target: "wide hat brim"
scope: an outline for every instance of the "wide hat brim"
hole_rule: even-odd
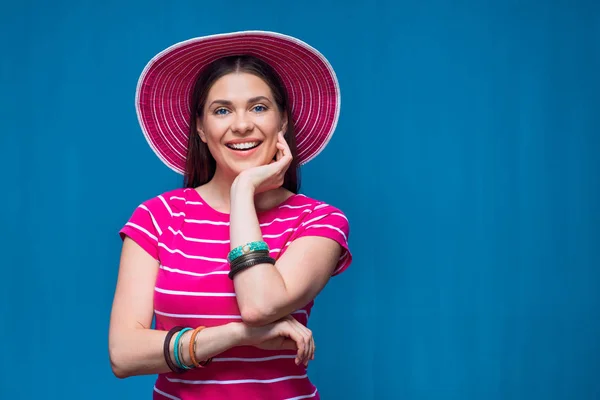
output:
[[[338,121],[340,109],[340,92],[337,78],[331,65],[321,53],[299,39],[273,32],[259,31],[245,31],[194,38],[173,45],[153,57],[143,70],[138,82],[135,100],[138,119],[146,139],[157,156],[171,169],[181,174],[185,172],[190,112],[190,93],[200,71],[210,63],[222,57],[234,55],[252,55],[270,64],[280,76],[287,90],[296,130],[297,158],[299,165],[305,164],[319,154],[331,139]]]

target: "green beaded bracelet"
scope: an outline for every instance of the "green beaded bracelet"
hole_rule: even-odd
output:
[[[264,250],[269,251],[269,246],[263,241],[253,241],[255,242],[250,242],[244,245],[236,247],[230,251],[227,258],[228,258],[229,264],[237,258],[243,255],[251,252]]]

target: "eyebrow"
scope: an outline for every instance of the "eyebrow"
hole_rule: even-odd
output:
[[[250,98],[247,102],[247,104],[256,103],[254,102],[262,101],[266,101],[270,103],[272,103],[272,102],[268,97],[264,96],[255,96],[257,97]],[[210,107],[214,105],[215,104],[227,105],[228,106],[232,105],[232,102],[228,100],[217,99],[212,102],[209,106]]]

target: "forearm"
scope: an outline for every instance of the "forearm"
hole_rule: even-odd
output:
[[[170,371],[164,357],[164,341],[168,332],[149,329],[137,328],[119,332],[110,338],[110,357],[113,371],[117,377],[122,378],[133,376],[165,373]],[[240,323],[231,323],[221,326],[206,328],[197,334],[195,359],[200,360],[205,360],[241,344],[244,340],[242,327]],[[191,332],[187,331],[182,337],[183,348],[182,361],[187,365],[191,365],[191,357],[188,350],[191,336]],[[175,336],[173,336],[170,345],[170,355],[174,355],[174,348]]]
[[[247,269],[235,275],[234,282],[237,302],[245,322],[254,325],[263,325],[274,321],[288,314],[295,310],[287,310],[282,306],[288,296],[286,285],[282,276],[274,265],[265,263]],[[263,239],[254,203],[254,192],[242,182],[235,182],[231,190],[230,237],[231,249],[255,241],[262,241]]]

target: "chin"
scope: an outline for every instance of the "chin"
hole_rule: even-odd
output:
[[[223,154],[223,156],[220,160],[221,165],[233,175],[236,176],[242,172],[249,169],[269,164],[274,156],[270,158],[263,148],[254,154],[252,154],[247,157],[237,157],[230,154]]]
[[[267,163],[261,163],[260,161],[246,160],[248,161],[241,162],[237,162],[229,167],[234,172],[236,176],[240,174],[242,172],[246,170],[264,165],[267,165]]]

